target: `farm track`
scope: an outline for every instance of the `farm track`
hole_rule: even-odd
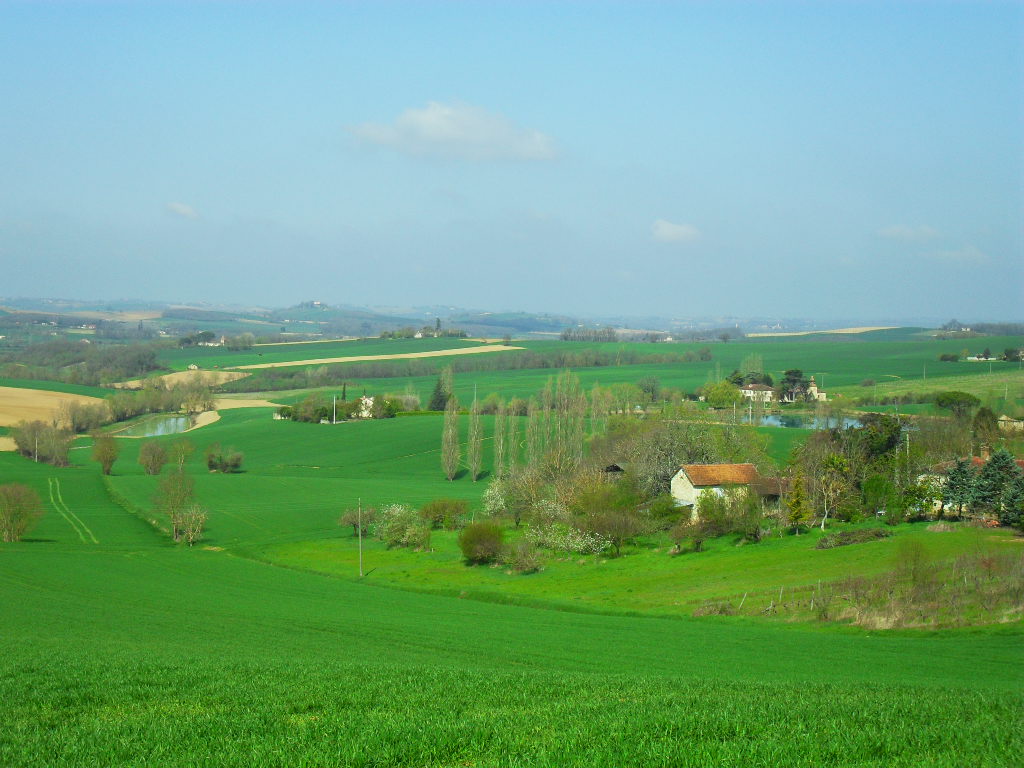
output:
[[[83,543],[89,543],[86,533],[93,544],[99,544],[98,540],[88,527],[68,506],[63,499],[61,492],[60,482],[57,477],[48,478],[48,486],[50,499],[53,506],[67,521],[79,536]]]

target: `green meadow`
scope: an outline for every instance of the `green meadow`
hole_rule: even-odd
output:
[[[964,629],[870,631],[850,625],[754,616],[692,616],[706,600],[763,602],[849,576],[881,574],[894,566],[902,547],[913,541],[935,562],[969,551],[1013,551],[1021,542],[1007,530],[930,532],[925,524],[899,525],[887,540],[817,551],[818,532],[739,546],[728,538],[709,542],[706,552],[671,556],[667,539],[625,549],[622,558],[550,556],[543,570],[526,576],[462,563],[452,532],[434,531],[432,552],[389,551],[373,539],[364,540],[364,578],[358,576],[358,542],[336,520],[355,504],[421,503],[441,497],[461,498],[478,511],[488,478],[446,480],[441,470],[439,414],[325,426],[273,420],[271,407],[222,411],[218,422],[162,441],[188,440],[197,448],[185,464],[209,517],[204,539],[193,548],[172,545],[152,509],[158,482],[137,464],[141,439],[118,438],[121,454],[107,479],[90,459],[90,440],[81,437],[63,470],[0,452],[0,483],[25,482],[40,494],[47,512],[23,542],[0,545],[0,766],[110,765],[509,766],[557,765],[754,766],[1012,766],[1020,763],[1024,638],[1019,619]],[[715,344],[713,362],[611,366],[578,370],[585,387],[658,375],[664,386],[701,385],[716,363],[727,372],[752,350],[763,354],[767,369],[801,367],[838,383],[888,375],[904,377],[938,354],[941,341],[769,341]],[[459,399],[496,390],[507,397],[532,394],[554,370],[458,373]],[[340,351],[307,353],[313,345],[284,345],[291,360],[408,348],[409,344],[378,341],[333,343]],[[208,473],[202,451],[213,442],[245,453],[243,473]],[[770,455],[780,465],[809,430],[761,428]],[[403,390],[409,379],[363,381],[369,392]],[[261,393],[276,402],[293,402],[306,392]],[[411,385],[426,398],[436,378],[419,377]],[[490,466],[490,440],[484,441],[484,467]],[[539,350],[557,342],[525,342]]]

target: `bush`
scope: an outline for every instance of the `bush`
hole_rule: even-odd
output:
[[[514,571],[524,574],[538,572],[543,566],[543,560],[534,542],[527,538],[522,538],[501,549],[501,562]]]
[[[0,485],[0,541],[7,542],[19,541],[24,534],[43,513],[43,508],[41,500],[37,493],[27,486],[17,483]]]
[[[242,453],[231,448],[226,452],[222,452],[219,443],[209,445],[206,451],[206,461],[208,469],[212,472],[233,473],[240,472],[244,457]]]
[[[443,528],[447,530],[456,530],[465,520],[469,514],[469,506],[467,501],[447,498],[442,498],[427,503],[419,511],[420,516],[434,528]]]
[[[401,546],[424,550],[429,549],[431,536],[430,531],[430,526],[423,520],[415,509],[401,504],[393,504],[383,508],[379,511],[374,525],[375,535],[390,548]]]
[[[499,525],[491,522],[476,522],[466,527],[459,536],[458,541],[461,550],[467,562],[471,564],[493,562],[498,558],[502,550],[504,531]]]
[[[817,549],[827,549],[854,544],[880,540],[891,536],[891,532],[877,528],[868,528],[845,531],[829,534],[820,538],[816,546]]]

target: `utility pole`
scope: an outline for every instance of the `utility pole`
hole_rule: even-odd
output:
[[[332,425],[336,423],[336,411],[337,395],[333,395],[332,416]]]
[[[363,564],[362,541],[361,509],[361,496],[358,501],[357,512],[358,547],[359,553],[359,577],[363,579]]]

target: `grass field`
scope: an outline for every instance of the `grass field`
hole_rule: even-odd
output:
[[[849,626],[744,617],[691,618],[695,605],[744,594],[758,602],[778,590],[891,569],[902,541],[922,541],[930,558],[943,558],[972,547],[1021,547],[1007,531],[928,532],[922,525],[899,526],[893,539],[824,551],[813,549],[817,534],[740,546],[724,539],[710,543],[707,552],[671,557],[660,540],[655,549],[632,548],[621,558],[553,558],[532,576],[508,575],[503,569],[463,565],[455,550],[454,533],[436,532],[433,553],[388,550],[366,541],[365,579],[356,578],[357,548],[349,530],[336,525],[342,511],[360,502],[419,504],[440,497],[464,498],[477,509],[487,481],[445,480],[440,465],[439,414],[328,426],[273,420],[271,407],[224,410],[219,420],[183,436],[198,448],[187,463],[199,501],[210,513],[206,538],[193,549],[178,547],[147,521],[158,481],[136,464],[142,441],[125,439],[112,477],[102,478],[81,438],[71,452],[73,467],[58,469],[0,452],[0,483],[23,482],[38,490],[48,511],[24,542],[0,545],[0,766],[167,765],[526,766],[1015,766],[1024,752],[1024,630],[1019,620],[955,631],[868,631]],[[860,368],[901,374],[937,352],[932,343],[775,341],[713,346],[721,367],[759,350],[769,365],[819,360],[855,383],[871,374],[858,371],[856,358],[874,345],[890,357],[860,359]],[[654,372],[666,386],[698,379],[698,386],[714,364],[643,365],[585,369],[578,372],[584,383],[634,380]],[[455,387],[467,403],[474,386],[507,396],[533,394],[554,371],[483,372],[458,375]],[[245,452],[244,472],[236,475],[208,473],[202,459],[209,443]],[[756,428],[769,439],[769,453],[780,463],[808,430]],[[403,342],[334,342],[348,349],[403,349]],[[403,391],[401,378],[366,383],[368,391]],[[308,359],[311,345],[287,345],[280,353]],[[269,394],[274,401],[294,401],[302,392]],[[413,382],[425,398],[435,377]]]

